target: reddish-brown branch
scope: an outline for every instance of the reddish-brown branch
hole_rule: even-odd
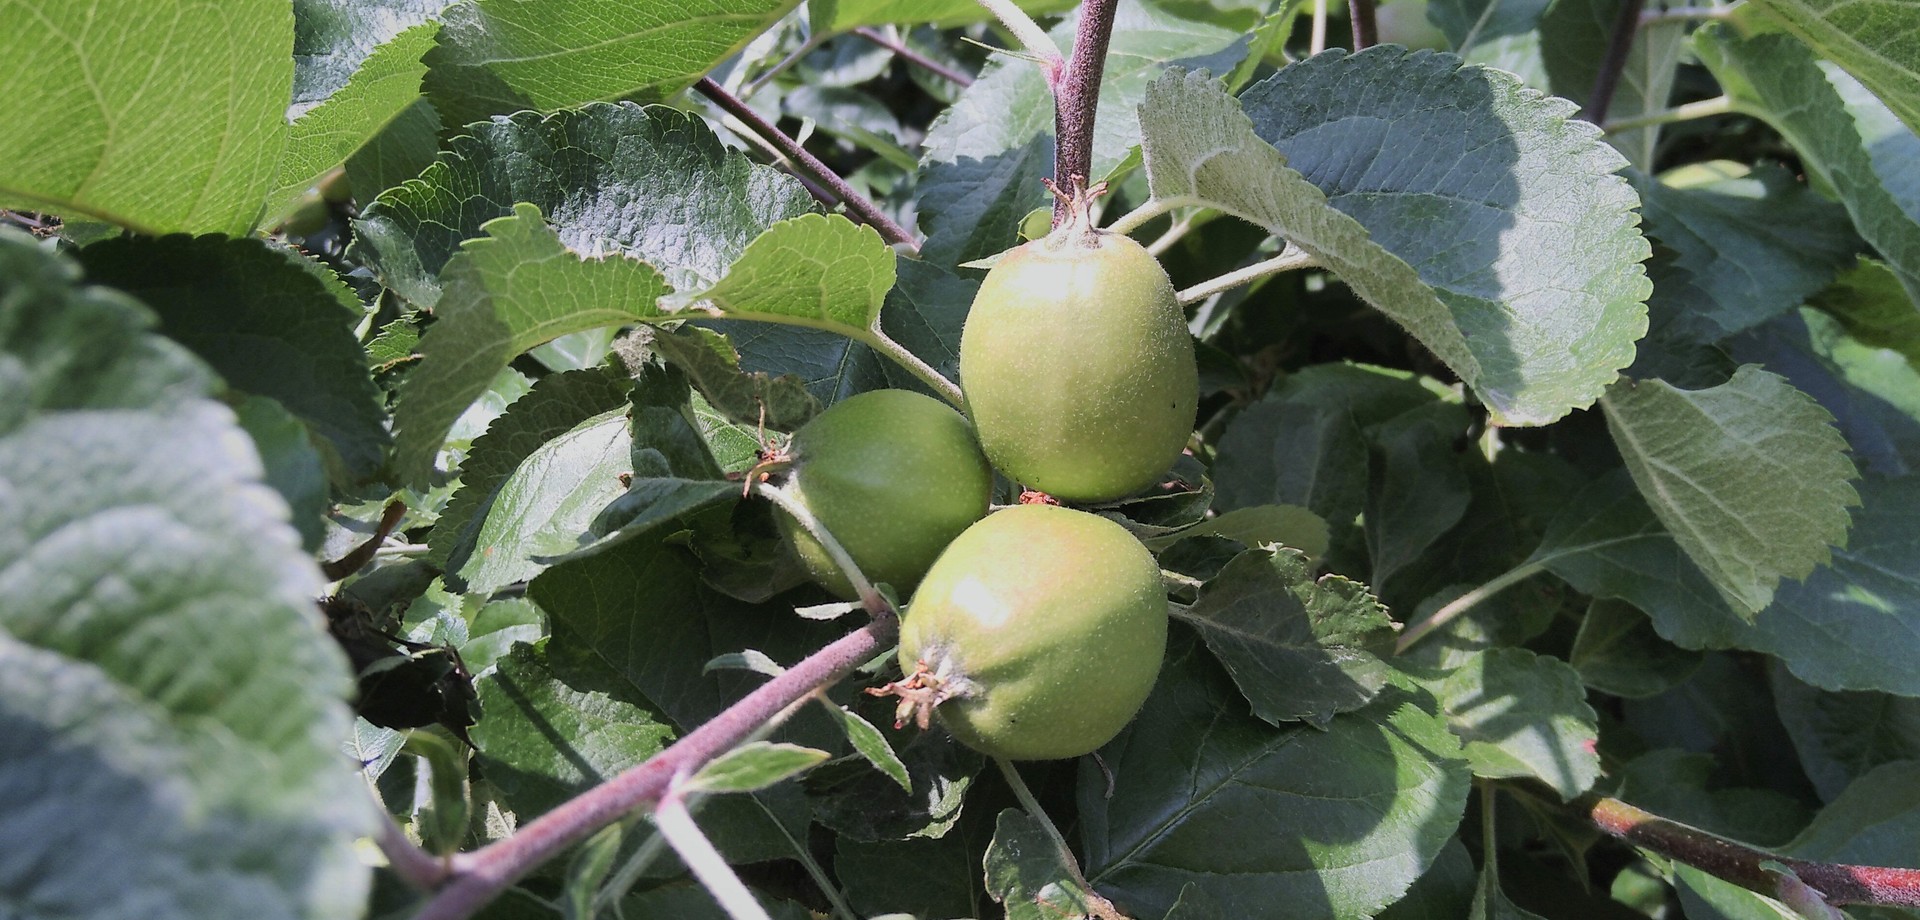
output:
[[[1600,830],[1640,847],[1654,851],[1738,885],[1771,896],[1778,892],[1778,882],[1762,865],[1772,862],[1789,867],[1800,880],[1821,894],[1829,903],[1911,907],[1920,907],[1920,870],[1821,863],[1780,857],[1653,814],[1614,798],[1591,796],[1577,803]]]
[[[1092,172],[1092,143],[1101,83],[1118,0],[1083,0],[1071,54],[1066,64],[1050,82],[1055,97],[1056,119],[1056,158],[1054,179],[1064,186],[1078,178],[1088,183],[1099,179]],[[1063,198],[1056,198],[1052,223],[1057,227],[1070,217],[1070,203]]]
[[[403,502],[396,500],[387,505],[373,535],[340,559],[322,564],[323,575],[329,581],[338,581],[364,568],[374,557],[377,551],[390,535],[403,517],[407,509]]]
[[[636,809],[658,802],[676,775],[689,774],[747,739],[788,707],[819,690],[833,685],[896,641],[899,621],[889,612],[799,662],[655,756],[529,822],[511,836],[471,853],[455,857],[452,875],[419,913],[418,920],[465,920],[518,879],[572,845]]]
[[[1624,0],[1616,18],[1609,42],[1586,105],[1580,114],[1581,118],[1597,125],[1604,123],[1627,63],[1627,59],[1638,31],[1644,0]]]
[[[894,221],[829,167],[712,79],[703,77],[693,88],[766,141],[844,204],[848,211],[876,230],[890,243],[907,246],[917,252],[918,244],[913,235]]]
[[[1349,0],[1349,5],[1353,50],[1358,51],[1378,43],[1378,36],[1376,6],[1374,0]]]
[[[961,87],[968,87],[974,82],[972,77],[918,52],[871,27],[860,27],[853,30],[854,34],[890,51],[896,56]]]

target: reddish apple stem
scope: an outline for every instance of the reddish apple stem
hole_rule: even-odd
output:
[[[1604,123],[1627,63],[1627,59],[1638,31],[1644,0],[1625,0],[1618,12],[1611,36],[1587,103],[1579,117],[1594,124]]]
[[[1349,5],[1353,50],[1357,52],[1378,43],[1378,36],[1376,6],[1374,0],[1349,0]]]
[[[1086,0],[1082,4],[1073,47],[1067,63],[1049,83],[1056,100],[1056,159],[1054,175],[1056,181],[1070,182],[1076,175],[1089,182],[1096,181],[1092,168],[1092,147],[1099,93],[1118,0]],[[1051,225],[1057,227],[1071,217],[1071,202],[1056,197]]]
[[[1589,796],[1577,803],[1597,828],[1629,843],[1656,852],[1758,893],[1777,897],[1780,881],[1764,867],[1767,862],[1783,865],[1831,904],[1920,907],[1920,870],[1823,863],[1785,858],[1658,816],[1612,797]]]
[[[712,79],[704,77],[693,87],[782,153],[798,168],[805,171],[864,223],[875,228],[889,243],[906,246],[917,253],[918,244],[913,235],[889,217],[829,167]]]
[[[790,706],[839,681],[893,643],[898,633],[898,619],[891,611],[802,660],[653,757],[527,823],[511,836],[473,852],[456,856],[448,880],[417,914],[417,920],[466,920],[514,882],[569,847],[637,809],[658,803],[675,776],[689,774],[746,740]]]

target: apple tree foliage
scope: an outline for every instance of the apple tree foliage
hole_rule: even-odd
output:
[[[796,918],[1730,918],[1833,915],[1783,861],[1777,886],[1595,829],[1592,802],[1620,802],[1806,863],[1920,867],[1920,65],[1913,3],[1402,0],[1354,5],[1385,41],[1353,53],[1348,10],[1292,0],[1120,0],[1113,17],[1090,152],[1102,220],[1150,246],[1182,293],[1202,384],[1199,426],[1164,486],[1096,507],[1156,553],[1174,618],[1164,665],[1143,710],[1095,756],[1002,768],[859,691],[897,677],[883,643],[849,677],[803,688],[699,762],[672,761],[675,741],[741,716],[740,700],[862,626],[867,614],[810,584],[754,487],[762,449],[839,399],[888,386],[959,400],[958,341],[985,264],[1043,228],[1057,156],[1055,103],[1076,104],[1037,47],[1078,41],[1081,5],[1051,0],[0,0],[0,918]],[[659,754],[681,769],[647,807],[579,821],[557,854],[514,863],[520,832]],[[452,890],[484,865],[501,883],[462,906]]]

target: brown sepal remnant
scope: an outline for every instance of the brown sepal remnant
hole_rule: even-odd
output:
[[[1020,505],[1049,505],[1058,506],[1062,504],[1059,500],[1048,494],[1037,490],[1027,489],[1022,492],[1017,501]]]
[[[894,729],[901,729],[910,719],[922,730],[929,728],[934,709],[941,703],[955,695],[945,679],[934,673],[926,660],[918,660],[915,671],[902,679],[881,686],[865,689],[868,695],[883,697],[890,696],[899,698],[895,713]]]

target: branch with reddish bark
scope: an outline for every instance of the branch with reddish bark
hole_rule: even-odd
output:
[[[1604,123],[1627,63],[1627,59],[1638,32],[1645,0],[1624,0],[1618,14],[1593,87],[1586,104],[1579,117],[1595,124]]]
[[[1096,178],[1092,174],[1092,148],[1100,88],[1118,0],[1086,0],[1082,3],[1071,54],[1063,68],[1050,75],[1049,83],[1055,98],[1056,158],[1054,180],[1076,191]],[[1066,197],[1055,197],[1052,225],[1057,227],[1069,218],[1072,206]]]
[[[810,178],[846,207],[860,221],[875,228],[889,243],[904,246],[917,252],[918,242],[911,233],[894,221],[829,167],[711,78],[702,78],[693,88],[714,103],[776,149],[796,167],[808,174],[803,179]]]
[[[1596,827],[1610,835],[1701,870],[1749,890],[1777,898],[1782,895],[1782,876],[1768,866],[1783,866],[1829,904],[1920,907],[1920,870],[1824,863],[1785,858],[1655,815],[1618,799],[1590,795],[1574,803]]]

